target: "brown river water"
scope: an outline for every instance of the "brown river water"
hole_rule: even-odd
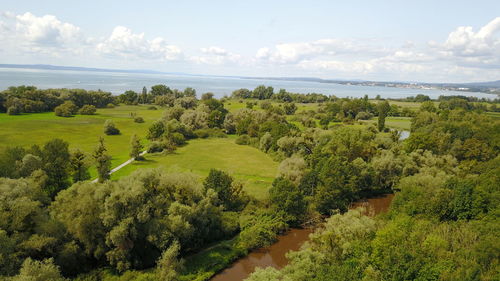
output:
[[[249,276],[258,267],[266,267],[271,266],[279,269],[285,266],[289,262],[285,256],[290,250],[294,251],[299,250],[302,244],[309,239],[309,234],[313,232],[313,229],[292,229],[285,234],[278,237],[278,241],[271,246],[253,251],[247,256],[238,260],[231,266],[213,277],[210,281],[236,281],[243,280]],[[363,200],[353,203],[350,208],[352,209],[362,206],[366,208],[365,214],[372,216],[387,211],[391,203],[394,196],[393,194],[387,194],[381,196]]]

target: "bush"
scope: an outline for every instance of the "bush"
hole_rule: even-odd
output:
[[[250,136],[246,135],[242,135],[238,137],[235,141],[236,144],[242,145],[246,145],[250,144],[251,139]]]
[[[79,114],[84,115],[94,115],[96,111],[96,107],[93,105],[85,105],[79,109]]]
[[[76,114],[78,110],[78,107],[71,101],[65,101],[64,103],[58,106],[54,109],[55,115],[62,117],[70,117]]]
[[[368,112],[367,112],[362,111],[358,113],[355,118],[357,120],[370,120],[373,116],[374,115]]]
[[[151,110],[157,110],[157,107],[155,106],[150,106],[146,109]]]
[[[154,142],[151,142],[148,148],[147,152],[150,153],[162,152],[163,150],[163,144],[161,142],[157,141],[152,141]]]
[[[186,143],[185,138],[183,134],[176,132],[174,133],[172,133],[169,139],[172,142],[176,145],[182,145]]]
[[[116,128],[115,124],[111,121],[113,120],[106,120],[104,124],[104,133],[107,135],[118,135],[120,134],[120,130]]]
[[[210,137],[223,138],[227,136],[223,131],[222,129],[214,128],[210,128],[206,129],[200,129],[196,130],[193,132],[196,138],[208,138]]]
[[[147,152],[150,153],[155,153],[162,152],[171,153],[176,150],[176,146],[172,141],[168,140],[166,141],[155,141],[151,142],[148,148]]]
[[[15,106],[12,106],[8,108],[7,113],[9,115],[19,115],[21,112],[20,108]]]
[[[108,103],[106,106],[106,108],[115,108],[115,104],[111,103]]]
[[[143,118],[141,117],[135,117],[134,120],[135,123],[144,123],[145,122]]]

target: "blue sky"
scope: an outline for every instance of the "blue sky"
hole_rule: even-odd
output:
[[[326,78],[448,82],[500,80],[500,1],[251,1],[47,1],[9,1],[0,5],[0,63],[36,63],[107,68],[148,69],[165,71],[225,75],[276,76],[310,76]]]

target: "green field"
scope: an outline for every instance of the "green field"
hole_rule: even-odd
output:
[[[407,130],[409,131],[411,127],[411,117],[386,117],[385,126],[391,128],[401,130]],[[377,122],[377,117],[376,117],[371,120],[363,120],[360,122],[375,124],[376,126]]]
[[[78,148],[90,154],[97,144],[100,136],[104,137],[105,143],[112,158],[113,168],[129,158],[130,143],[130,139],[133,134],[136,134],[144,140],[147,130],[151,123],[162,115],[163,110],[148,110],[146,106],[127,106],[123,105],[112,109],[98,109],[97,115],[78,115],[68,118],[55,116],[53,112],[30,114],[24,114],[17,116],[13,116],[5,114],[0,114],[0,151],[9,146],[21,146],[27,148],[35,144],[41,145],[50,140],[56,138],[60,138],[70,143],[70,149],[74,149]],[[120,135],[110,136],[103,135],[103,125],[106,119],[112,119],[121,133]],[[144,117],[145,123],[135,123],[129,115],[133,111],[139,116]]]
[[[244,184],[244,190],[249,194],[259,199],[263,199],[267,197],[267,191],[276,175],[278,163],[273,161],[268,155],[257,149],[246,145],[238,145],[234,143],[235,136],[225,138],[195,139],[188,142],[188,144],[177,149],[174,153],[169,155],[157,154],[146,154],[146,161],[134,162],[113,174],[111,179],[115,179],[129,174],[133,171],[139,168],[145,168],[162,167],[171,171],[176,171],[191,172],[202,177],[207,176],[211,168],[215,168],[223,170],[229,173]]]

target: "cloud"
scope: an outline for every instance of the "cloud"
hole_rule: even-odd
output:
[[[57,47],[63,47],[69,44],[81,41],[83,39],[80,28],[69,23],[62,22],[52,15],[47,15],[40,17],[38,17],[28,12],[24,14],[15,16],[16,23],[15,27],[16,35],[20,37],[19,39],[34,46]]]
[[[294,75],[313,75],[321,77],[338,78],[429,80],[487,80],[500,78],[500,17],[493,19],[480,28],[465,26],[458,27],[443,36],[441,40],[426,42],[415,42],[410,36],[406,41],[396,42],[382,38],[324,38],[310,41],[282,42],[273,46],[264,46],[244,55],[227,49],[222,46],[195,47],[185,54],[179,46],[162,37],[149,37],[143,32],[135,32],[124,26],[116,26],[107,37],[94,37],[86,35],[82,28],[51,15],[37,16],[28,12],[19,15],[9,12],[0,12],[0,37],[2,41],[0,59],[7,61],[19,60],[36,63],[43,62],[69,64],[73,61],[95,61],[97,66],[108,65],[112,67],[119,65],[150,68],[162,67],[162,62],[175,61],[177,66],[192,69],[196,65],[200,65],[200,73],[220,69],[236,74],[245,72],[245,75],[275,75],[279,76]]]
[[[450,55],[464,57],[491,56],[500,53],[500,40],[494,35],[500,31],[500,17],[498,17],[493,20],[481,28],[478,32],[474,32],[472,27],[459,27],[454,31],[450,33],[443,47],[446,51],[450,52]]]
[[[238,64],[240,65],[244,65],[246,60],[240,55],[230,52],[223,48],[215,46],[207,47],[200,48],[201,55],[196,55],[189,57],[189,61],[199,64],[216,65],[223,65],[227,64],[234,65]]]
[[[222,56],[226,56],[229,54],[228,51],[222,48],[216,46],[212,46],[207,48],[202,48],[200,49],[202,53],[211,55]]]
[[[167,43],[165,39],[158,37],[152,40],[146,40],[144,33],[135,34],[129,28],[122,26],[116,26],[109,37],[102,42],[97,44],[96,48],[98,52],[107,56],[116,57],[151,59],[157,59],[170,61],[182,58],[183,54],[179,47]]]
[[[274,50],[267,47],[261,48],[258,50],[255,56],[259,60],[266,60],[272,63],[289,64],[299,63],[304,60],[309,60],[313,58],[324,57],[342,57],[356,54],[359,57],[363,57],[386,54],[390,51],[385,48],[375,45],[371,45],[367,43],[375,43],[374,40],[361,40],[347,39],[327,38],[309,42],[284,43],[275,45]]]

